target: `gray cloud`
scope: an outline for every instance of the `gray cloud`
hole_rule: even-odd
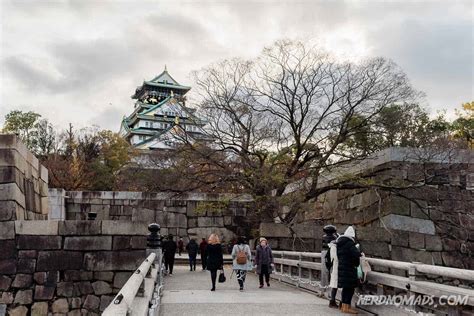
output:
[[[368,56],[384,56],[393,60],[405,70],[415,87],[426,92],[428,102],[434,110],[449,107],[451,111],[462,102],[473,99],[472,5],[471,1],[385,1],[381,2],[343,1],[187,1],[159,2],[141,1],[131,2],[81,1],[71,0],[60,2],[26,1],[1,1],[1,30],[2,50],[0,58],[2,86],[0,98],[0,111],[0,125],[6,112],[19,106],[17,100],[35,100],[22,108],[36,110],[64,127],[69,121],[78,126],[85,126],[95,123],[107,128],[118,127],[122,115],[132,111],[133,105],[130,95],[143,79],[149,79],[161,71],[166,63],[172,75],[181,83],[192,85],[189,73],[218,60],[235,57],[252,58],[265,46],[280,38],[297,38],[305,40],[319,38],[339,53],[362,53]]]

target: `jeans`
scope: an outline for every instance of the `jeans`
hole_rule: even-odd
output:
[[[189,255],[189,261],[190,269],[192,272],[193,268],[195,272],[196,268],[196,255]]]
[[[343,304],[347,304],[350,305],[352,300],[352,297],[355,291],[355,288],[351,287],[352,288],[343,288],[342,290],[341,297],[341,301]]]
[[[211,276],[212,288],[215,289],[217,274],[217,269],[212,269],[214,270],[210,270]]]
[[[259,276],[259,280],[261,286],[262,285],[264,284],[264,277],[265,275],[265,280],[268,285],[269,283],[269,265],[267,264],[262,264],[261,267],[261,272]]]

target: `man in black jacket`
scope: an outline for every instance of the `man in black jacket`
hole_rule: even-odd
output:
[[[337,239],[336,243],[337,247],[338,267],[338,288],[342,288],[341,300],[342,304],[341,311],[344,313],[357,314],[357,311],[351,308],[351,302],[355,289],[358,285],[357,267],[359,266],[360,262],[361,253],[356,246],[355,239],[355,233],[354,228],[351,226],[347,228],[344,234]]]
[[[175,241],[173,240],[173,236],[171,233],[168,237],[167,241],[164,242],[163,247],[163,251],[165,262],[165,267],[166,269],[169,273],[169,275],[172,275],[173,271],[175,256],[176,251],[177,249],[177,245]]]

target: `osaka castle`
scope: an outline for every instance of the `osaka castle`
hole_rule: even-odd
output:
[[[144,81],[142,85],[138,87],[135,92],[131,97],[135,101],[134,110],[129,116],[125,116],[121,122],[120,133],[131,145],[137,149],[146,150],[161,150],[174,149],[176,145],[185,139],[192,143],[196,141],[207,139],[202,128],[206,123],[195,116],[196,110],[186,106],[186,93],[192,88],[181,85],[170,75],[165,67],[164,71],[154,78],[148,81]]]

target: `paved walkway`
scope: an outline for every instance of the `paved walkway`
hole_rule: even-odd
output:
[[[257,276],[253,273],[247,274],[246,286],[243,292],[238,291],[238,285],[235,275],[230,279],[231,270],[226,268],[227,281],[223,284],[218,283],[216,292],[210,292],[211,284],[209,272],[197,270],[192,272],[185,266],[176,266],[172,277],[168,276],[164,279],[165,285],[162,299],[161,316],[203,315],[212,316],[218,316],[222,315],[229,316],[243,315],[247,316],[254,315],[262,316],[289,315],[293,316],[306,315],[344,315],[337,310],[328,308],[328,301],[307,292],[298,290],[294,287],[271,280],[271,286],[259,290]]]

